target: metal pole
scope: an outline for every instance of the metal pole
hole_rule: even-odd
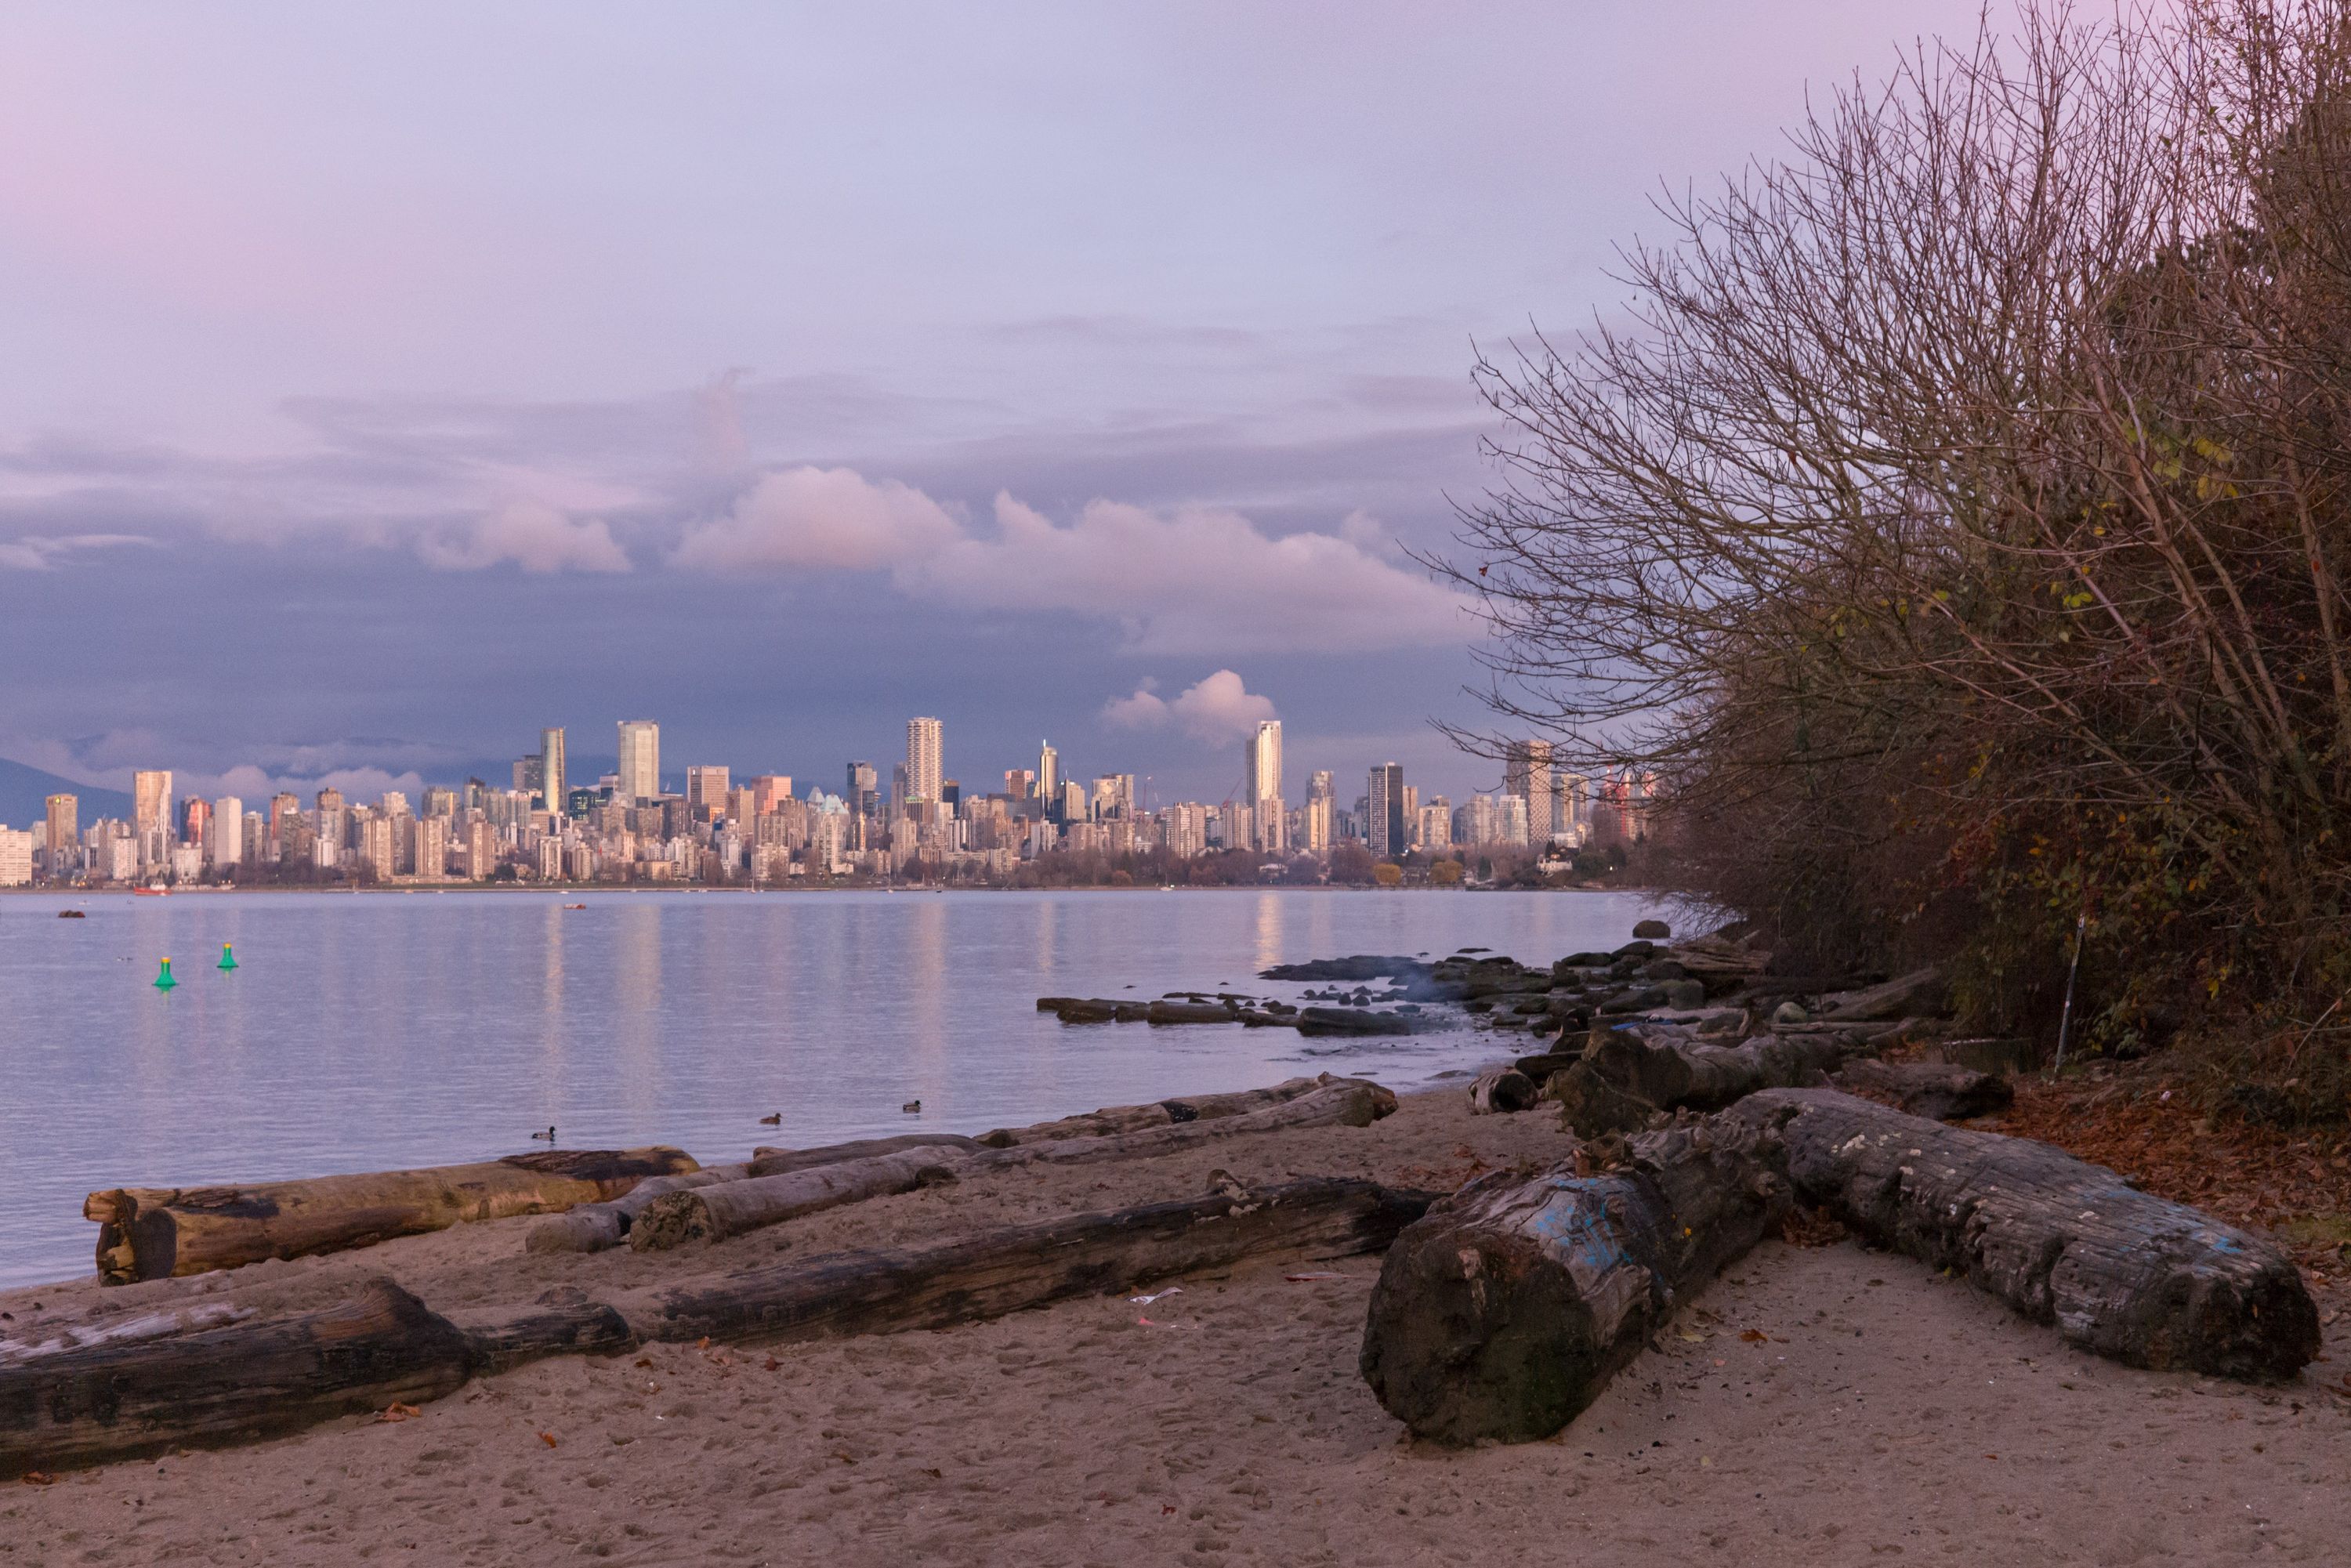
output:
[[[2074,950],[2069,968],[2061,1017],[2061,1026],[2055,1058],[2050,1071],[2053,1078],[2062,1071],[2069,1037],[2070,1022],[2079,964],[2085,935],[2086,915],[2086,910],[2077,917]]]

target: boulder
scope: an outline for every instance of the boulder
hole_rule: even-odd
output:
[[[1651,918],[1640,921],[1632,928],[1635,938],[1660,940],[1671,937],[1671,926],[1663,920]]]

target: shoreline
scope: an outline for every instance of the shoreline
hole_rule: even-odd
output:
[[[392,1422],[354,1416],[267,1443],[109,1465],[0,1494],[10,1563],[60,1563],[101,1545],[131,1561],[329,1564],[381,1549],[429,1563],[505,1563],[548,1552],[625,1563],[1410,1563],[1513,1551],[1554,1557],[1572,1531],[1579,1562],[1724,1561],[1848,1564],[1925,1552],[1931,1561],[2323,1558],[2351,1522],[2351,1407],[2314,1387],[2255,1387],[2130,1369],[2081,1354],[1958,1281],[1850,1242],[1813,1249],[1771,1239],[1689,1301],[1643,1360],[1555,1440],[1458,1451],[1410,1441],[1373,1399],[1353,1366],[1376,1258],[1301,1266],[1270,1258],[1112,1296],[1093,1295],[949,1328],[759,1348],[664,1343],[619,1358],[559,1357],[487,1377]],[[674,1253],[536,1258],[520,1250],[528,1219],[474,1224],[353,1252],[101,1291],[93,1284],[0,1292],[17,1326],[103,1305],[111,1316],[179,1299],[287,1308],[385,1273],[445,1307],[529,1301],[592,1277],[604,1286],[968,1233],[981,1226],[1197,1191],[1222,1170],[1251,1184],[1316,1173],[1441,1187],[1484,1170],[1557,1158],[1570,1140],[1549,1112],[1472,1118],[1458,1085],[1403,1095],[1399,1113],[1369,1127],[1286,1130],[1168,1156],[910,1191]]]

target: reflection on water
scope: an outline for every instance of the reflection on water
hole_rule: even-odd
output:
[[[555,1124],[566,1146],[679,1143],[707,1162],[739,1156],[757,1142],[799,1144],[919,1128],[967,1132],[1112,1103],[1260,1084],[1307,1071],[1367,1071],[1402,1088],[1505,1049],[1469,1032],[1395,1040],[1307,1040],[1285,1030],[1063,1025],[1033,1007],[1040,994],[1127,996],[1239,986],[1295,997],[1251,977],[1270,964],[1354,952],[1439,954],[1479,945],[1534,961],[1621,942],[1653,906],[1639,895],[1139,890],[1049,894],[586,894],[578,912],[538,893],[0,897],[0,1283],[86,1272],[95,1230],[78,1218],[83,1194],[99,1186],[257,1179],[449,1162],[528,1149],[528,1133]],[[168,995],[150,984],[167,953],[183,983]],[[235,944],[239,970],[214,969],[223,941]],[[83,922],[55,919],[68,902],[89,910]]]

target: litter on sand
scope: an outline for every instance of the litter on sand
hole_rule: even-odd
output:
[[[1341,1272],[1330,1270],[1317,1270],[1288,1273],[1284,1276],[1285,1280],[1293,1282],[1310,1282],[1341,1279],[1344,1277]]]
[[[1149,1305],[1159,1300],[1177,1294],[1183,1293],[1181,1287],[1170,1287],[1169,1289],[1157,1292],[1134,1296],[1128,1298],[1129,1303],[1140,1305]]]

